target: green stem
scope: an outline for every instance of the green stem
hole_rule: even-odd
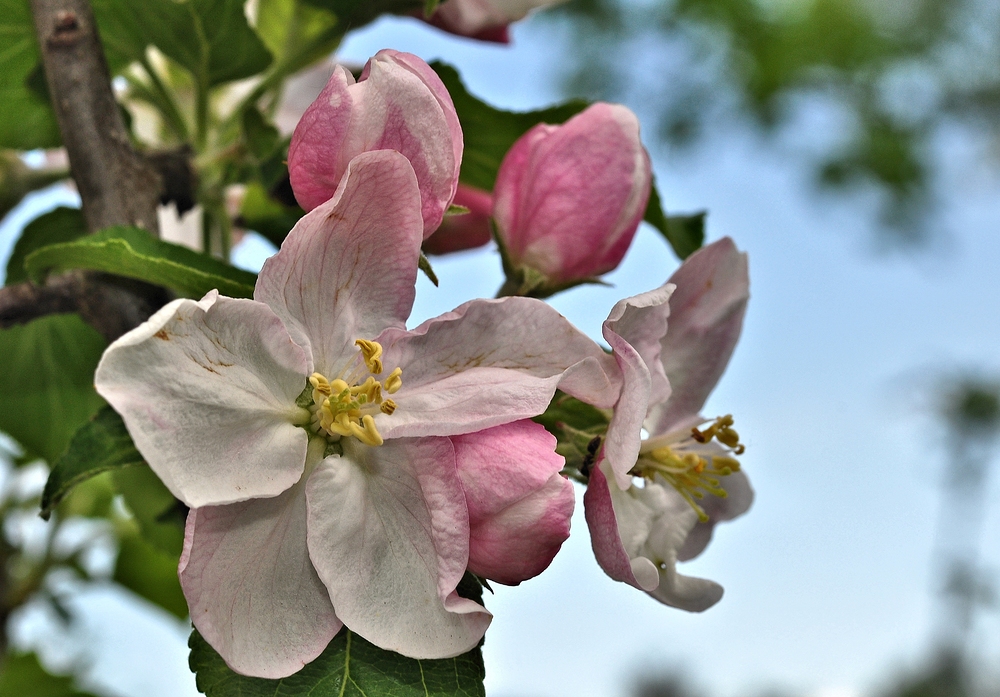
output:
[[[184,117],[172,93],[161,79],[159,75],[146,56],[142,55],[139,62],[149,78],[153,94],[157,97],[160,109],[167,123],[182,143],[188,141],[190,134]]]

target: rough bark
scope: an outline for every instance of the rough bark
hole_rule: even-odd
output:
[[[156,170],[132,147],[111,87],[110,77],[89,0],[31,0],[32,11],[50,95],[70,164],[70,168],[82,199],[82,209],[89,229],[97,230],[115,225],[136,225],[155,233],[157,229],[156,208],[162,186]]]
[[[117,225],[134,225],[158,234],[156,210],[163,189],[162,178],[154,164],[133,149],[112,90],[109,73],[89,0],[31,0],[31,7],[50,96],[70,164],[71,172],[82,200],[82,211],[91,232]],[[0,288],[0,329],[58,312],[76,312],[110,341],[136,326],[170,298],[166,290],[152,285],[92,272],[78,271],[51,277],[44,287],[26,283]]]

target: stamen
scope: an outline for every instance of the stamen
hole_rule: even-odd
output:
[[[386,392],[390,394],[393,394],[401,388],[402,384],[401,374],[402,372],[401,368],[397,367],[390,374],[383,382],[383,386]]]
[[[733,455],[741,455],[746,449],[739,441],[739,435],[733,427],[734,421],[731,415],[717,418],[707,429],[692,428],[689,436],[685,437],[682,432],[665,434],[646,441],[639,458],[631,473],[651,481],[658,477],[673,487],[693,507],[702,523],[710,519],[698,502],[708,494],[725,499],[728,494],[719,479],[740,470],[740,464]]]
[[[382,346],[377,342],[361,339],[357,339],[355,343],[360,349],[367,367],[374,374],[379,374],[384,370],[380,359],[383,351]]]
[[[392,414],[397,408],[396,401],[383,398],[383,393],[392,394],[402,387],[401,368],[397,367],[381,382],[373,376],[383,372],[381,357],[383,350],[378,342],[358,339],[355,343],[359,350],[342,370],[339,377],[329,380],[320,373],[314,373],[308,378],[312,399],[310,423],[313,431],[320,435],[325,435],[329,442],[334,442],[343,437],[353,437],[370,446],[380,446],[384,442],[374,421],[377,414]]]

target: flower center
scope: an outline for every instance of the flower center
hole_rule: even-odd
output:
[[[720,483],[720,478],[740,470],[740,464],[733,455],[741,455],[746,450],[733,426],[734,420],[731,414],[717,418],[708,428],[701,430],[696,427],[687,432],[673,432],[643,441],[638,461],[630,473],[650,481],[657,477],[665,481],[681,494],[697,513],[701,522],[706,522],[710,518],[698,503],[707,493],[724,499],[728,494]]]
[[[359,349],[338,376],[331,380],[319,373],[313,373],[308,379],[311,386],[312,403],[309,407],[312,415],[311,423],[314,431],[332,440],[338,440],[343,436],[352,436],[371,447],[381,445],[383,440],[375,424],[375,416],[381,413],[392,414],[397,404],[385,395],[393,394],[402,387],[401,368],[396,367],[381,382],[373,376],[383,373],[382,346],[377,342],[359,339],[354,343]]]

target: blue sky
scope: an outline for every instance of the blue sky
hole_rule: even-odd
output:
[[[572,536],[548,571],[517,588],[500,588],[487,602],[495,617],[485,648],[489,697],[625,697],[632,677],[642,670],[680,669],[712,695],[735,697],[779,686],[809,697],[847,697],[863,693],[925,655],[934,616],[931,546],[939,499],[937,486],[946,452],[930,412],[933,389],[950,370],[975,367],[1000,374],[1000,299],[996,278],[1000,265],[1000,177],[969,154],[962,133],[944,133],[937,147],[948,154],[939,241],[926,252],[885,254],[877,251],[866,197],[830,201],[811,192],[801,166],[761,145],[753,134],[734,126],[710,137],[694,155],[653,158],[665,206],[675,211],[709,209],[709,238],[731,235],[750,256],[752,298],[740,347],[705,413],[733,413],[748,449],[743,461],[758,494],[749,515],[721,528],[705,554],[682,569],[723,583],[727,594],[718,606],[698,616],[662,607],[638,591],[606,578],[593,560],[582,515],[575,519]],[[380,22],[347,40],[341,55],[359,62],[385,46],[456,64],[471,91],[501,107],[522,109],[558,100],[555,68],[565,47],[537,20],[515,28],[513,47],[488,46],[450,38],[405,19]],[[110,593],[96,593],[80,604],[86,619],[76,638],[91,645],[95,679],[125,695],[195,694],[185,666],[185,628],[143,613]],[[599,338],[599,325],[617,299],[661,285],[678,263],[653,230],[642,228],[624,264],[607,278],[614,288],[586,287],[555,297],[553,304],[588,333]],[[497,254],[486,250],[435,261],[440,289],[421,280],[413,322],[438,314],[472,297],[493,295],[501,280]],[[987,565],[1000,570],[1000,477],[991,478],[982,548]],[[994,664],[1000,662],[1000,623],[995,613],[980,624],[979,651]],[[155,679],[124,673],[121,666],[151,661],[164,667]],[[0,231],[0,251],[13,240],[10,224]],[[260,253],[245,249],[251,263]]]

